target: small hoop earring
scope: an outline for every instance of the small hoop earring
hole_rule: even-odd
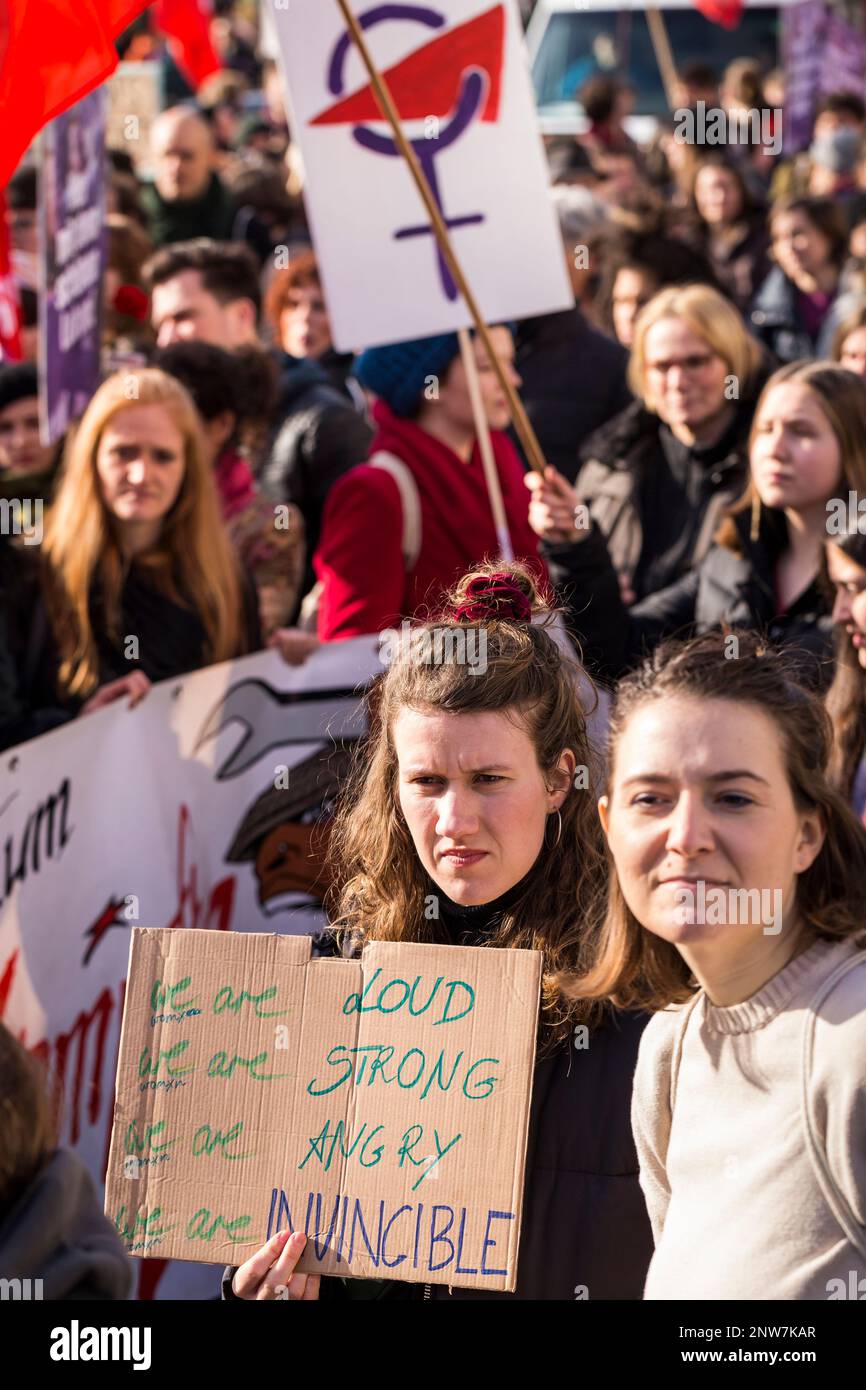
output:
[[[557,848],[560,842],[562,834],[562,819],[561,810],[557,809],[556,814],[558,821],[557,837],[552,846],[547,846],[548,848],[553,849]],[[545,826],[545,844],[547,844],[547,831]],[[553,812],[551,816],[547,819],[551,819]]]

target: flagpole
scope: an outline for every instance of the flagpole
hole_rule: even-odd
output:
[[[546,462],[536,435],[518,394],[495,350],[490,333],[479,306],[456,257],[447,227],[413,148],[404,132],[399,114],[384,78],[378,71],[361,28],[347,0],[336,0],[367,72],[382,111],[390,124],[396,144],[407,165],[428,213],[436,240],[453,279],[466,304],[510,407],[514,424],[530,465],[542,474],[546,466]]]
[[[676,100],[675,94],[678,78],[664,18],[657,8],[650,6],[646,8],[646,18],[655,55],[664,87],[667,103],[670,111],[674,112]]]
[[[458,337],[475,423],[477,439],[492,510],[500,555],[507,562],[513,561],[515,557],[507,521],[499,476],[494,455],[488,419],[485,412],[477,363],[471,338],[467,329],[458,329]]]

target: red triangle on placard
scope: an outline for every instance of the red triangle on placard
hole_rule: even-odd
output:
[[[469,68],[481,69],[489,75],[489,89],[480,120],[495,122],[498,117],[504,56],[505,14],[503,5],[498,5],[427,43],[383,73],[400,116],[406,120],[448,115],[456,104],[462,76]],[[357,124],[385,118],[370,83],[349,96],[343,98],[316,116],[309,125]]]

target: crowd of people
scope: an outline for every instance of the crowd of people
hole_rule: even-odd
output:
[[[627,88],[600,75],[583,92],[587,134],[548,142],[552,196],[575,303],[565,311],[490,329],[496,354],[523,400],[548,466],[529,468],[499,379],[478,336],[471,341],[514,560],[501,560],[464,357],[456,334],[338,353],[300,191],[302,181],[274,69],[238,39],[232,81],[164,111],[152,127],[149,182],[122,150],[111,150],[103,380],[68,438],[50,449],[40,443],[35,215],[39,169],[26,162],[7,191],[24,318],[24,363],[0,364],[0,497],[44,504],[44,534],[0,537],[0,747],[8,748],[118,701],[135,706],[154,683],[271,646],[296,665],[326,644],[411,622],[483,628],[488,662],[481,677],[452,654],[432,669],[406,647],[379,680],[373,722],[331,829],[337,949],[375,938],[541,950],[545,964],[516,1296],[522,1298],[830,1298],[835,1281],[866,1276],[864,876],[866,872],[866,432],[866,105],[853,91],[822,98],[809,150],[795,156],[743,142],[708,148],[679,141],[673,119],[642,149],[626,134]],[[55,1150],[32,1062],[0,1027],[0,1266],[37,1274],[49,1256],[27,1237],[50,1182],[82,1183],[71,1156]],[[305,1237],[282,1232],[222,1281],[224,1298],[452,1297],[447,1287],[383,1281],[378,1289],[295,1271]],[[94,1255],[61,1261],[51,1296],[124,1297],[127,1259],[82,1198],[80,1225],[55,1241]],[[681,102],[737,111],[785,107],[782,79],[743,59],[722,75],[699,63],[680,72]],[[702,885],[776,905],[732,923],[677,910]],[[587,734],[586,674],[613,699],[606,756]],[[253,120],[242,116],[242,93],[261,88],[267,99]],[[440,906],[435,922],[421,908],[431,891]]]

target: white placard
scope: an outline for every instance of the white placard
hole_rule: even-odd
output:
[[[521,25],[513,0],[433,0],[428,4],[371,4],[352,0],[375,62],[388,81],[394,100],[451,228],[456,255],[488,323],[568,309],[573,305],[561,239],[548,194],[549,181],[531,88]],[[380,111],[336,0],[265,0],[278,33],[294,138],[300,143],[307,175],[305,199],[328,302],[334,341],[344,351],[456,330],[471,325],[471,317],[440,259],[424,205]]]

